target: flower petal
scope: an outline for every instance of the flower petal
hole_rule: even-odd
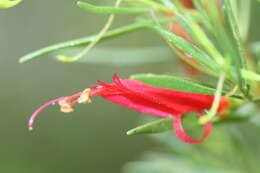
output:
[[[192,111],[200,112],[211,107],[211,105],[214,99],[213,95],[198,94],[194,93],[190,93],[162,88],[154,87],[135,80],[130,79],[126,79],[122,80],[115,76],[114,77],[114,82],[110,84],[106,84],[99,82],[102,87],[98,87],[99,88],[102,88],[102,92],[97,92],[99,93],[95,95],[99,95],[107,100],[120,105],[145,113],[155,115],[155,116],[166,117],[182,114]],[[96,86],[93,88],[97,88]]]

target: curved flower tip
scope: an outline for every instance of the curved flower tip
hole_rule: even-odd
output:
[[[77,103],[77,100],[72,100],[79,97],[81,93],[78,93],[71,96],[63,97],[62,97],[52,100],[46,103],[37,109],[31,116],[28,123],[28,128],[30,132],[31,130],[32,132],[35,119],[39,114],[41,112],[46,108],[50,106],[56,104],[54,103],[59,103],[61,112],[65,112],[66,113],[71,112],[73,111],[72,106]]]
[[[58,98],[50,101],[38,108],[31,116],[28,123],[28,128],[31,132],[33,129],[33,127],[34,121],[38,114],[43,110],[49,106],[54,104],[59,101],[63,99],[65,97],[60,97],[62,98]]]
[[[204,133],[202,137],[203,138],[198,139],[194,139],[188,136],[182,126],[182,122],[181,121],[182,115],[179,115],[175,117],[173,125],[174,129],[175,132],[178,137],[183,141],[187,143],[199,143],[204,142],[206,138],[210,135],[212,127],[212,123],[210,122],[206,123],[203,128],[204,128]]]
[[[128,79],[120,79],[117,75],[113,75],[113,83],[108,84],[98,81],[98,85],[93,86],[92,89],[86,89],[82,92],[77,93],[71,96],[64,97],[58,98],[47,103],[42,106],[34,112],[29,121],[29,129],[33,129],[33,123],[38,114],[47,107],[55,103],[59,103],[62,112],[73,112],[73,106],[77,103],[91,103],[91,98],[94,96],[100,96],[109,101],[134,110],[144,113],[149,114],[160,117],[175,117],[174,123],[175,127],[174,129],[178,137],[182,140],[189,143],[198,143],[204,141],[208,136],[210,132],[211,126],[210,122],[204,126],[205,132],[203,138],[199,140],[192,139],[186,135],[182,127],[181,122],[181,116],[186,113],[194,111],[200,114],[202,111],[210,109],[214,99],[214,95],[206,95],[202,94],[190,93],[163,88],[160,88],[148,85],[145,84],[136,80]],[[218,113],[223,111],[228,106],[225,101],[222,101],[218,110]],[[223,98],[225,100],[224,96]]]

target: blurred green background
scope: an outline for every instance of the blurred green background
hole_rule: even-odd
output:
[[[107,102],[99,98],[94,98],[93,104],[77,106],[75,112],[68,114],[60,113],[58,106],[50,107],[40,115],[36,121],[34,132],[27,131],[27,121],[32,112],[39,106],[49,100],[58,97],[75,93],[94,84],[99,80],[110,82],[112,74],[116,72],[121,77],[126,77],[131,74],[149,72],[162,74],[174,72],[174,60],[132,66],[118,65],[114,66],[103,64],[99,65],[83,63],[65,64],[55,61],[52,55],[45,56],[25,64],[18,64],[19,57],[36,49],[58,42],[89,35],[98,32],[103,26],[107,16],[90,14],[76,7],[76,0],[26,0],[15,8],[0,10],[0,75],[1,83],[0,150],[0,173],[30,173],[34,172],[41,173],[98,172],[118,173],[126,162],[138,159],[141,153],[156,146],[147,136],[126,136],[126,131],[137,125],[140,118],[139,113]],[[148,31],[141,31],[101,43],[97,47],[123,48],[132,47],[167,46],[155,33]],[[260,40],[258,17],[260,12],[260,5],[253,1],[253,20],[250,35],[251,41]],[[113,28],[127,23],[131,23],[134,19],[128,16],[121,16],[116,18]],[[91,3],[112,5],[115,1],[105,0],[100,0],[96,2],[92,0]],[[117,53],[116,48],[112,55]],[[111,54],[106,54],[108,59]]]

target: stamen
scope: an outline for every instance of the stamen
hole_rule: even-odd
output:
[[[82,92],[80,92],[71,96],[61,97],[50,101],[43,105],[34,112],[30,118],[28,124],[28,128],[30,131],[33,130],[33,126],[35,118],[37,117],[39,113],[49,106],[54,104],[57,103],[60,105],[60,111],[66,113],[72,112],[73,110],[72,106],[77,103],[78,103],[78,98],[81,96]],[[72,100],[75,99],[77,100]]]
[[[74,96],[75,97],[74,95],[73,97],[69,96],[71,97],[67,97],[64,99],[59,101],[60,109],[61,112],[68,113],[72,112],[73,110],[72,105],[73,107],[71,100]]]
[[[73,106],[62,106],[61,108],[60,106],[60,111],[64,113],[69,113],[74,111],[72,107]]]
[[[60,101],[65,99],[67,97],[61,97],[56,99],[55,99],[48,102],[37,109],[32,115],[29,120],[28,124],[28,128],[31,132],[33,130],[33,126],[35,118],[37,117],[39,113],[49,106],[54,104]]]
[[[90,93],[91,89],[89,88],[88,88],[83,91],[78,99],[78,103],[86,103],[84,104],[88,103],[91,103],[92,102],[90,97]]]

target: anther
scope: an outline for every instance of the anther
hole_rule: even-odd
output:
[[[72,105],[71,104],[69,99],[68,101],[65,97],[64,99],[59,101],[60,109],[61,112],[68,113],[73,111]]]
[[[92,102],[90,97],[89,94],[91,90],[92,89],[88,88],[83,91],[78,99],[78,103],[86,103],[84,104],[88,103],[91,103]]]

